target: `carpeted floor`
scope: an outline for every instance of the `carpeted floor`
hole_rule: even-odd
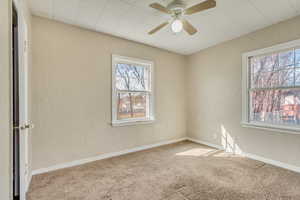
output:
[[[289,171],[256,161],[241,157],[235,156],[204,146],[190,142],[182,142],[174,144],[104,160],[40,175],[34,176],[28,194],[28,200],[300,200],[300,174]]]

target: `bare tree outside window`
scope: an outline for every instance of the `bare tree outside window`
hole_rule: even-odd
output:
[[[272,54],[254,57],[250,57],[249,61],[250,73],[250,86],[249,90],[250,110],[249,117],[250,121],[257,122],[280,125],[300,125],[300,49],[292,49]]]
[[[146,118],[149,112],[150,88],[150,72],[147,67],[124,63],[118,63],[116,67],[116,75],[115,80],[116,78],[115,86],[117,90],[117,120],[136,118]]]

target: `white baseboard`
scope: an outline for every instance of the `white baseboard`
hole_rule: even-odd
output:
[[[65,168],[76,166],[95,161],[109,158],[127,154],[130,153],[136,152],[153,148],[165,145],[179,142],[187,140],[197,143],[209,146],[217,149],[224,150],[224,148],[220,145],[219,145],[204,141],[191,138],[181,138],[179,139],[171,140],[143,146],[138,147],[121,151],[117,152],[103,154],[98,156],[88,158],[74,161],[60,164],[48,167],[35,170],[33,170],[31,175],[30,176],[30,182],[31,180],[32,175],[35,175],[49,172]],[[243,152],[239,155],[247,157],[251,159],[260,161],[269,164],[286,169],[300,173],[300,167],[293,165],[270,159],[250,153]]]
[[[152,148],[175,143],[187,140],[187,138],[179,138],[181,139],[170,140],[157,143],[148,145],[141,146],[130,149],[125,150],[117,152],[109,153],[104,154],[93,157],[83,159],[69,162],[65,163],[59,164],[45,168],[43,168],[35,170],[32,171],[32,175],[35,175],[49,172],[61,169],[66,168],[72,167],[80,165],[99,160],[105,159],[122,155],[140,151],[150,149]]]
[[[224,148],[222,146],[214,144],[204,141],[191,138],[188,137],[187,140],[200,144],[201,144],[211,147],[222,150],[224,150]]]
[[[256,160],[269,164],[286,169],[296,172],[300,173],[300,167],[293,165],[289,164],[274,160],[262,157],[263,156],[259,156],[254,154],[247,153],[243,153],[244,156],[251,159]]]
[[[289,164],[274,160],[262,157],[254,154],[243,152],[241,153],[239,153],[239,155],[244,156],[248,158],[266,163],[272,165],[282,168],[290,170],[296,172],[300,173],[300,167],[293,165]],[[187,140],[197,143],[209,146],[217,149],[224,150],[224,149],[222,146],[214,144],[204,141],[191,138],[187,138]]]

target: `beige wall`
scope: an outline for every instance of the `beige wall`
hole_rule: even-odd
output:
[[[245,52],[274,45],[280,43],[300,38],[300,17],[292,19],[241,37],[207,49],[199,52],[188,57],[187,87],[188,95],[188,136],[197,139],[215,144],[222,145],[222,134],[227,136],[229,143],[233,143],[236,149],[240,148],[242,151],[254,154],[275,160],[284,162],[295,165],[300,166],[300,135],[296,135],[284,133],[273,132],[247,128],[242,128],[240,124],[242,112],[241,109],[242,87],[241,83],[242,75],[241,71],[242,67],[241,54]],[[230,142],[231,138],[235,142]]]
[[[186,57],[152,47],[111,36],[90,31],[38,17],[33,17],[32,27],[33,33],[33,68],[32,72],[33,112],[33,119],[36,126],[33,133],[33,168],[37,169],[110,152],[114,152],[143,145],[184,137],[186,133],[185,84],[185,72]],[[111,118],[111,54],[116,54],[155,61],[155,100],[156,122],[149,125],[143,125],[120,127],[114,127],[110,126]]]
[[[11,151],[10,140],[10,13],[11,5],[9,0],[2,0],[0,3],[0,39],[1,43],[0,48],[0,89],[1,93],[0,100],[0,108],[1,112],[0,117],[0,200],[9,200],[11,192],[11,183],[10,168],[11,164],[10,155]]]
[[[234,146],[234,152],[239,150],[294,165],[300,166],[300,161],[297,156],[300,152],[300,135],[266,131],[241,127],[241,54],[245,52],[300,38],[300,17],[289,20],[207,49],[186,57],[148,46],[111,36],[90,31],[38,17],[33,17],[33,58],[32,81],[32,112],[33,120],[36,125],[33,134],[33,169],[37,169],[110,152],[114,152],[139,146],[182,137],[187,136],[215,144],[222,145],[223,136],[227,137],[227,144]],[[117,54],[151,60],[155,61],[156,116],[157,120],[154,124],[111,128],[111,54]]]

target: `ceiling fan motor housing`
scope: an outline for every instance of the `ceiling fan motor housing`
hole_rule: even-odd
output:
[[[168,4],[167,8],[175,13],[182,12],[183,12],[186,7],[186,3],[182,0],[175,0],[173,1],[169,4]]]

